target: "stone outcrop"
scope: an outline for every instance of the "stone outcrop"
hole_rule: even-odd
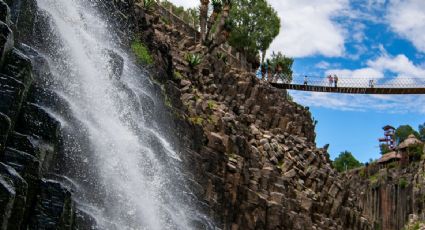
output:
[[[313,122],[309,110],[289,100],[285,91],[277,90],[258,80],[253,74],[229,65],[215,53],[206,54],[206,48],[197,44],[194,39],[173,26],[162,23],[161,15],[146,14],[141,7],[136,7],[135,16],[142,41],[150,47],[157,63],[157,80],[161,81],[169,104],[176,118],[176,128],[180,130],[181,142],[186,144],[183,156],[188,170],[193,173],[192,181],[196,188],[196,195],[206,202],[205,211],[211,215],[220,228],[231,229],[372,229],[371,222],[362,215],[362,210],[355,202],[355,198],[344,186],[343,178],[333,170],[325,150],[316,148]],[[184,57],[189,53],[197,53],[203,56],[202,64],[191,69]]]
[[[0,0],[0,155],[0,229],[71,229],[75,212],[70,190],[56,181],[45,179],[58,149],[60,123],[39,104],[40,93],[39,89],[43,71],[48,71],[48,66],[43,65],[43,57],[34,50],[22,43],[31,39],[37,10],[36,1],[27,0],[7,1],[11,8],[4,2]]]
[[[352,171],[346,174],[346,186],[350,188],[357,200],[356,202],[362,207],[363,214],[375,222],[375,228],[392,230],[401,229],[408,223],[409,216],[413,215],[420,221],[425,221],[425,201],[424,197],[425,191],[425,161],[413,162],[408,165],[402,166],[393,164],[381,169],[375,164],[371,164],[364,168]]]

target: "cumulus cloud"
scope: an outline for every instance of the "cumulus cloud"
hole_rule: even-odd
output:
[[[387,17],[388,22],[392,30],[413,43],[413,44],[420,52],[425,52],[425,0],[394,0],[390,2]]]
[[[345,40],[344,35],[345,33],[344,28],[333,19],[343,14],[344,10],[349,8],[349,0],[294,0],[290,1],[274,0],[269,0],[269,2],[277,11],[282,20],[282,25],[281,32],[271,45],[270,50],[283,51],[286,55],[294,57],[305,57],[319,54],[330,57],[343,56],[345,49],[344,44]]]

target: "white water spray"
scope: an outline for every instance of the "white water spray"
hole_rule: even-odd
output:
[[[74,117],[80,125],[79,129],[68,130],[67,134],[73,136],[84,135],[87,142],[83,152],[79,146],[67,147],[68,156],[77,167],[73,172],[81,178],[76,181],[89,184],[79,196],[80,205],[93,215],[102,229],[190,229],[191,212],[188,207],[193,204],[183,204],[182,197],[173,180],[178,177],[178,169],[170,170],[170,166],[178,164],[179,156],[159,131],[146,125],[142,110],[150,108],[140,107],[140,99],[136,95],[142,93],[147,94],[140,83],[140,78],[147,78],[131,63],[131,59],[122,51],[108,29],[107,25],[89,5],[89,0],[37,0],[39,8],[50,16],[50,25],[58,40],[56,46],[50,47],[49,61],[53,77],[53,90],[68,103]],[[123,57],[125,63],[121,80],[113,78],[110,54],[111,51]],[[138,88],[139,92],[129,89],[128,84]]]

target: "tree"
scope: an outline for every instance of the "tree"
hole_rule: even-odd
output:
[[[239,0],[234,2],[229,19],[234,27],[230,34],[229,43],[240,52],[248,56],[248,59],[255,58],[258,53],[262,51],[262,61],[264,61],[266,51],[274,39],[279,34],[280,28],[280,19],[276,11],[268,4],[266,0]]]
[[[201,40],[204,40],[205,38],[207,22],[208,14],[209,0],[200,0],[201,5],[200,6],[200,15],[199,13],[200,19],[199,18],[200,23],[200,26]]]
[[[276,53],[278,54],[274,53],[272,54],[271,58],[267,60],[268,65],[270,69],[276,72],[277,76],[281,78],[284,82],[291,82],[292,80],[292,73],[293,75],[292,67],[294,60],[285,56],[280,52]]]
[[[207,31],[205,37],[205,39],[208,39],[210,35],[214,25],[216,22],[219,15],[222,11],[223,7],[223,3],[222,0],[212,0],[211,5],[212,3],[213,11],[208,20],[207,27]]]
[[[335,169],[339,172],[341,172],[352,169],[362,166],[362,164],[353,156],[351,152],[347,151],[343,151],[345,152],[341,152],[337,158],[333,161],[333,165]]]
[[[401,125],[396,129],[395,134],[396,142],[399,143],[400,143],[407,139],[408,136],[412,134],[419,139],[420,137],[419,133],[413,129],[410,125]]]
[[[380,144],[380,153],[383,155],[390,152],[391,151],[388,145],[386,144]]]
[[[419,125],[418,129],[419,131],[420,139],[423,141],[425,141],[425,123],[421,124],[423,125]]]

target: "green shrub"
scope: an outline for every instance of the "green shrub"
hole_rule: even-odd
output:
[[[417,145],[412,145],[408,147],[409,157],[411,161],[418,161],[420,160],[422,155],[423,155],[423,144],[415,144]]]
[[[189,53],[187,54],[186,54],[185,58],[188,63],[189,67],[193,69],[197,66],[202,62],[202,58],[201,55],[197,54]]]
[[[179,80],[180,80],[184,79],[183,75],[179,72],[178,71],[174,71],[174,75],[173,73],[174,79]]]
[[[148,49],[142,42],[138,41],[133,41],[131,45],[131,48],[133,52],[136,56],[138,60],[144,64],[150,65],[153,64],[153,59]]]
[[[227,57],[228,59],[227,55],[221,52],[217,52],[217,58],[222,61],[226,64],[227,64]]]
[[[215,109],[217,106],[216,102],[212,100],[208,100],[207,105],[208,103],[208,108],[211,110]]]
[[[402,188],[406,188],[408,184],[407,180],[404,178],[400,178],[399,181],[399,187]]]
[[[155,0],[143,0],[143,8],[147,11],[153,11],[155,4]]]
[[[388,169],[396,168],[398,166],[398,162],[390,162],[392,163],[388,163],[387,168],[388,166]]]

